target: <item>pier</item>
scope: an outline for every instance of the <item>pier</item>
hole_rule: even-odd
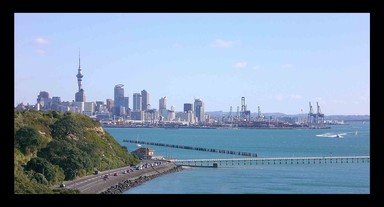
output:
[[[333,156],[331,157],[290,157],[268,158],[240,158],[218,159],[194,159],[182,160],[174,159],[169,161],[182,166],[200,167],[205,166],[217,167],[218,166],[228,166],[251,165],[264,165],[287,164],[325,164],[348,163],[370,163],[370,156]]]
[[[123,142],[126,142],[138,144],[143,144],[150,145],[167,147],[183,149],[192,150],[209,152],[236,155],[252,157],[257,157],[257,153],[245,152],[236,151],[219,149],[206,148],[198,147],[187,146],[170,144],[159,143],[142,141],[132,140],[128,140],[124,139]]]

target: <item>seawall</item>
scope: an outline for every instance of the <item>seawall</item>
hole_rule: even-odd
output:
[[[160,168],[156,168],[152,167],[148,169],[144,170],[138,175],[134,177],[131,177],[127,179],[120,180],[116,183],[115,183],[108,188],[101,191],[100,194],[121,194],[126,191],[143,183],[150,180],[165,174],[170,173],[177,172],[182,170],[182,167],[177,165],[173,163],[166,163]]]

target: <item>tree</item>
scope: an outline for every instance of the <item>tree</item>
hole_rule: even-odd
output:
[[[27,154],[35,152],[40,149],[44,146],[44,142],[37,130],[33,128],[29,127],[21,127],[20,129],[16,131],[15,136],[15,143],[18,148],[25,154]]]
[[[60,166],[60,168],[64,170],[65,180],[69,180],[74,178],[74,174],[71,172],[66,169],[71,169],[75,171],[79,171],[82,169],[91,170],[96,166],[95,162],[92,162],[91,156],[87,153],[77,148],[75,144],[71,144],[68,140],[53,140],[48,144],[46,148],[42,149],[38,154],[38,156],[44,158],[54,164]]]
[[[78,124],[72,115],[67,115],[55,122],[51,127],[52,131],[51,134],[53,138],[61,139],[65,138],[69,135],[74,135],[78,137],[82,137],[83,133],[83,130],[79,123]]]
[[[56,176],[56,168],[49,162],[45,159],[43,158],[37,157],[30,160],[25,167],[26,172],[27,171],[32,170],[38,173],[41,173],[44,178],[49,182],[51,182],[55,180]],[[39,176],[35,176],[36,180],[40,179]]]

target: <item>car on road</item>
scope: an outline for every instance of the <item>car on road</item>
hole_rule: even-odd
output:
[[[60,185],[61,188],[64,188],[65,186],[64,182],[63,184],[62,182]]]
[[[116,172],[115,171],[114,176],[118,176],[118,173]]]

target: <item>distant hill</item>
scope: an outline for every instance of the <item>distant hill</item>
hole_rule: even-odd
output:
[[[72,180],[73,178],[92,174],[96,169],[100,170],[104,170],[138,163],[139,161],[130,154],[128,152],[127,148],[121,146],[114,138],[104,131],[99,122],[95,121],[84,115],[71,113],[62,113],[54,111],[44,112],[31,110],[29,111],[19,111],[14,113],[14,185],[16,194],[55,193],[78,193],[78,191],[67,190],[58,192],[52,192],[51,187],[57,185],[65,180]]]
[[[325,114],[325,119],[330,120],[335,120],[354,121],[366,121],[370,120],[370,116],[368,115],[329,115]],[[284,117],[306,117],[309,115],[305,114],[296,114],[290,115],[278,112],[273,112],[275,113],[264,113],[262,114],[266,117],[268,117],[272,116],[273,118]],[[213,117],[217,117],[228,116],[229,112],[217,111],[213,111],[211,112],[205,112],[205,114],[207,114]],[[255,113],[251,113],[252,118],[257,116],[257,112],[253,112]],[[234,116],[236,113],[237,112],[232,112],[232,116]]]

